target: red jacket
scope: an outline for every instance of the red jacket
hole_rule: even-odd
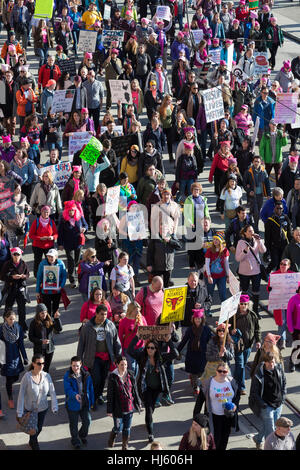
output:
[[[282,312],[281,308],[273,311],[274,318],[276,325],[281,326],[283,325]],[[279,270],[272,272],[271,275],[281,273],[280,268]],[[267,287],[267,291],[269,292],[270,282],[270,278],[271,280],[270,276],[269,279]],[[292,273],[295,271],[289,270],[288,269],[287,273]]]
[[[48,64],[44,64],[40,69],[39,71],[38,80],[38,85],[39,89],[41,86],[41,84],[44,89],[50,79],[50,68]],[[53,68],[53,78],[56,82],[60,77],[61,75],[61,71],[59,67],[55,64]]]
[[[49,249],[54,247],[54,244],[58,237],[57,227],[52,219],[45,228],[39,221],[38,228],[37,227],[37,219],[35,219],[30,228],[29,233],[29,237],[32,241],[32,246],[44,249]],[[52,236],[55,238],[52,240],[41,240],[41,238],[46,236]]]
[[[216,168],[219,168],[221,171],[226,172],[228,169],[228,160],[231,156],[232,159],[232,154],[229,154],[227,158],[222,157],[218,154],[220,153],[216,153],[213,160],[210,171],[209,176],[209,181],[211,184],[213,180],[213,176]]]

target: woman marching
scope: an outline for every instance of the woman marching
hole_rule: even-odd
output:
[[[190,429],[183,436],[180,443],[178,450],[190,451],[191,450],[215,450],[215,445],[214,440],[212,435],[208,429],[208,420],[207,416],[203,415],[199,413],[199,414],[194,415]]]

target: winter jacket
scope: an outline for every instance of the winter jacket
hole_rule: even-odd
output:
[[[191,374],[197,374],[199,375],[203,373],[207,361],[206,358],[206,353],[207,345],[209,341],[213,334],[211,329],[207,325],[203,325],[202,332],[200,338],[200,348],[196,351],[192,350],[192,345],[194,338],[193,327],[191,326],[186,330],[185,334],[177,348],[179,353],[181,352],[184,347],[186,343],[188,343],[187,348],[185,359],[185,371]]]
[[[28,100],[25,96],[25,92],[22,86],[16,93],[17,109],[17,115],[21,117],[25,117],[29,115],[35,111],[34,105],[38,100],[33,90],[31,88],[32,96],[32,101]],[[26,109],[26,105],[30,106],[30,102],[31,104],[31,108],[28,112]]]
[[[251,366],[250,375],[251,379],[254,377],[257,367],[259,367],[263,361],[265,353],[265,351],[263,348],[263,346],[261,346],[257,351],[255,355]],[[280,350],[279,351],[279,357],[282,368],[284,371],[284,363]]]
[[[140,155],[138,163],[138,177],[139,179],[145,176],[145,172],[147,167],[151,165],[154,165],[156,169],[164,175],[165,173],[162,156],[155,148],[154,151],[151,155],[146,151]]]
[[[179,59],[179,53],[180,51],[184,51],[186,53],[184,54],[188,61],[189,59],[190,61],[190,52],[188,47],[184,43],[180,42],[176,39],[175,39],[172,44],[171,47],[171,61],[174,62],[174,61]]]
[[[103,262],[107,261],[112,260],[112,265],[114,265],[118,264],[116,251],[117,251],[118,246],[117,241],[118,240],[112,239],[112,244],[110,248],[109,248],[107,244],[108,242],[108,236],[105,240],[98,238],[96,235],[95,240],[95,246],[97,258],[102,260]]]
[[[52,106],[54,95],[55,91],[50,89],[46,87],[43,91],[41,95],[41,110],[43,118],[46,118],[47,116],[48,111]]]
[[[56,261],[54,265],[58,265],[59,267],[59,288],[56,292],[56,290],[46,291],[42,288],[43,284],[43,278],[44,266],[48,266],[50,265],[47,259],[45,259],[41,261],[41,262],[38,269],[36,281],[36,293],[42,293],[52,294],[50,293],[56,294],[60,292],[61,288],[63,288],[65,285],[67,277],[67,273],[64,262],[62,260],[58,259]]]
[[[185,199],[184,206],[184,218],[186,223],[192,225],[196,224],[195,223],[196,204],[192,195],[190,195]],[[203,212],[203,216],[205,217],[210,218],[208,205],[207,201],[207,197],[200,195],[200,197],[202,200]]]
[[[259,149],[259,153],[263,161],[267,164],[271,164],[273,161],[273,157],[271,143],[271,136],[269,132],[264,132],[264,133],[260,142]],[[287,136],[283,137],[282,131],[277,131],[276,140],[276,148],[275,163],[281,163],[283,158],[282,153],[282,147],[286,146],[288,142]]]
[[[80,317],[80,322],[82,322],[86,319],[90,320],[95,316],[98,305],[93,303],[93,302],[89,300],[83,304],[81,308]],[[109,302],[105,300],[104,299],[104,304],[107,308],[107,319],[111,319],[112,314],[112,310]]]
[[[297,294],[290,298],[290,299],[288,303],[287,310],[287,325],[290,332],[293,333],[295,329],[300,331],[300,295],[298,294]]]
[[[12,171],[22,178],[22,187],[24,184],[28,185],[32,184],[35,178],[35,174],[36,168],[35,164],[30,160],[28,159],[23,165],[21,169],[16,163],[14,158],[11,162],[10,167]]]
[[[147,201],[151,193],[152,193],[156,186],[156,181],[162,178],[162,174],[160,171],[156,169],[155,172],[156,176],[155,178],[149,177],[151,176],[146,175],[140,179],[139,180],[137,188],[137,200],[142,204],[146,206]]]
[[[225,349],[224,354],[221,358],[219,354],[220,349],[216,341],[215,342],[215,337],[212,337],[207,344],[206,353],[206,360],[210,362],[216,362],[220,361],[220,360],[225,362],[228,363],[233,359],[234,355],[234,348],[232,343],[226,343],[225,345]]]
[[[78,343],[77,354],[81,359],[84,366],[88,367],[89,369],[93,369],[95,359],[96,349],[97,335],[96,331],[95,316],[90,321],[83,325],[81,329]],[[122,349],[117,330],[114,324],[110,320],[106,319],[104,323],[106,342],[108,352],[111,363],[115,362],[115,359],[122,354]]]
[[[94,391],[92,379],[90,373],[81,366],[80,372],[82,379],[82,388],[81,403],[75,398],[79,393],[78,383],[74,375],[72,368],[70,368],[64,375],[64,379],[65,404],[66,408],[71,411],[80,411],[82,407],[90,409],[93,406],[95,398],[94,395]]]
[[[266,201],[262,208],[260,212],[260,217],[263,222],[266,223],[266,222],[269,217],[271,217],[274,212],[274,210],[276,201],[273,196],[272,198]],[[285,199],[282,199],[281,202],[283,206],[283,213],[287,215],[288,213],[288,211]]]
[[[15,265],[12,259],[6,261],[3,266],[1,271],[0,278],[5,283],[4,288],[2,291],[2,295],[7,292],[10,294],[15,293],[18,291],[21,291],[25,298],[26,292],[26,281],[29,277],[29,270],[27,265],[22,258],[18,265]],[[26,278],[24,279],[13,279],[12,275],[16,274],[25,274]]]
[[[48,64],[44,64],[39,70],[38,81],[38,86],[40,89],[42,85],[43,88],[45,88],[49,80],[50,80],[51,70],[50,66]],[[58,80],[61,76],[61,72],[59,67],[55,64],[52,68],[52,73],[53,77],[52,78],[57,82]]]
[[[100,175],[102,172],[104,170],[110,166],[110,162],[106,156],[104,156],[103,161],[102,163],[96,163],[96,166],[92,166],[88,163],[84,161],[82,162],[84,177],[86,181],[89,192],[93,193],[96,192],[96,189],[99,182]]]
[[[73,176],[71,176],[65,186],[61,195],[62,204],[63,202],[72,200],[74,195],[74,191],[75,185],[74,186]],[[83,190],[84,192],[84,200],[87,200],[89,196],[89,191],[85,181],[80,181],[79,185],[79,189]],[[75,164],[73,160],[73,165]]]
[[[284,192],[284,197],[287,201],[287,197],[290,190],[294,188],[294,184],[295,178],[300,176],[300,174],[298,168],[295,172],[291,171],[291,169],[289,165],[285,168],[284,168],[282,172],[278,181],[278,186],[282,188]],[[288,200],[287,203],[288,205]]]
[[[238,273],[245,276],[252,276],[256,275],[260,273],[259,254],[260,253],[262,254],[266,252],[266,248],[262,239],[254,240],[254,244],[251,248],[254,254],[250,250],[246,253],[243,252],[249,244],[244,238],[238,241],[236,248],[235,259],[239,264]],[[255,253],[256,259],[254,256]],[[256,257],[258,260],[257,262]]]
[[[285,247],[285,248],[282,255],[282,259],[287,258],[291,260],[291,270],[295,272],[300,272],[300,245],[296,243],[294,239]]]
[[[291,223],[287,215],[283,215],[280,217],[272,213],[272,216],[268,218],[265,224],[265,245],[268,252],[275,249],[279,249],[282,250],[293,238],[292,232]]]
[[[81,217],[80,220],[76,221],[74,226],[71,225],[69,221],[66,220],[62,217],[59,224],[58,231],[58,246],[63,246],[65,250],[73,250],[78,249],[80,241],[81,228],[88,230],[88,226],[86,222],[84,217]]]
[[[6,232],[0,243],[0,270],[1,270],[4,263],[10,259],[11,259],[10,244],[7,234]]]
[[[67,89],[74,90],[75,90],[74,98],[73,101],[72,106],[71,113],[75,111],[75,110],[80,111],[81,111],[82,108],[87,108],[88,106],[87,90],[82,84],[78,87],[77,87],[74,85],[71,86]],[[77,104],[77,97],[76,97],[78,90],[80,94],[80,106],[78,109]]]
[[[104,262],[99,262],[98,260],[96,264],[87,263],[89,262],[82,261],[80,264],[79,287],[79,291],[84,294],[88,294],[89,280],[90,276],[101,276],[101,283],[100,288],[106,291],[107,289],[104,273],[103,269],[104,265]]]
[[[240,231],[245,225],[253,225],[254,221],[252,215],[247,214],[245,220],[242,222],[240,222],[238,217],[236,217],[231,221],[229,226],[226,230],[225,235],[225,239],[227,248],[230,249],[231,247],[235,247],[236,248],[238,242],[241,238]],[[233,241],[231,241],[231,237],[233,237]]]
[[[283,94],[288,92],[292,82],[294,80],[294,76],[292,72],[293,71],[290,71],[286,72],[282,67],[277,73],[275,77],[275,80],[278,81],[282,89]]]
[[[214,173],[217,167],[220,171],[224,172],[228,170],[228,158],[226,158],[222,157],[219,153],[216,153],[213,160],[210,170],[209,177],[208,179],[211,184],[213,180]],[[229,158],[231,155],[230,153]]]
[[[44,411],[48,409],[48,395],[52,396],[51,397],[51,404],[52,412],[54,413],[58,411],[58,404],[54,387],[53,382],[51,377],[47,372],[41,371],[42,378],[39,384],[36,384],[32,379],[32,375],[31,371],[24,373],[21,381],[18,398],[17,407],[17,416],[19,417],[23,416],[24,410],[33,411],[39,398],[38,410],[37,408],[38,413]]]
[[[26,352],[24,345],[24,336],[22,328],[19,324],[16,324],[17,328],[19,332],[19,337],[17,341],[13,343],[11,343],[5,340],[3,334],[3,325],[0,326],[0,340],[5,341],[6,355],[6,363],[2,366],[1,371],[1,375],[6,377],[17,376],[24,370],[22,359],[24,360],[28,360]]]
[[[62,326],[60,318],[53,318],[53,324],[49,328],[45,328],[46,330],[46,337],[43,337],[42,325],[38,325],[35,319],[31,321],[29,329],[29,339],[33,344],[33,354],[41,354],[44,352],[48,354],[53,353],[55,348],[54,341],[54,332],[62,332]],[[42,343],[43,339],[48,339],[50,342],[46,344],[44,349]]]
[[[107,391],[107,413],[111,413],[114,418],[122,418],[123,416],[121,405],[120,390],[120,383],[118,379],[118,371],[116,368],[109,376],[108,380]],[[132,371],[128,369],[127,373],[132,387],[132,395],[134,408],[140,413],[142,406],[138,391],[136,380]]]
[[[35,186],[30,199],[30,205],[33,209],[37,204],[37,208],[35,210],[36,213],[40,214],[41,207],[45,206],[49,206],[51,211],[50,214],[56,214],[56,213],[60,214],[63,209],[59,190],[55,182],[51,187],[50,191],[46,194],[43,188],[43,184],[40,182],[35,185]]]
[[[268,96],[266,100],[263,100],[260,95],[255,101],[254,106],[252,117],[254,123],[255,125],[256,119],[258,116],[260,119],[259,129],[264,129],[268,130],[269,128],[269,121],[274,118],[275,110],[275,101],[273,100],[269,97]]]
[[[29,237],[32,241],[32,246],[37,247],[43,249],[48,249],[53,248],[56,240],[57,240],[58,234],[56,226],[53,220],[49,219],[49,224],[45,227],[39,222],[39,218],[36,218],[30,227],[29,233]],[[41,238],[47,236],[53,236],[53,240],[41,240]]]
[[[264,167],[260,167],[257,171],[252,164],[249,169],[244,173],[243,181],[243,185],[245,190],[247,194],[247,199],[248,201],[256,195],[256,187],[261,186],[260,194],[264,196],[271,196],[270,183],[268,175]],[[250,192],[254,191],[254,196],[250,196]]]
[[[252,348],[254,343],[261,343],[261,332],[259,322],[256,314],[252,310],[248,309],[247,314],[241,314],[238,308],[236,315],[236,326],[237,332],[232,336],[233,327],[229,327],[229,333],[234,340],[235,344],[235,351],[239,353],[245,349]]]
[[[294,75],[295,79],[296,79],[300,80],[300,58],[299,56],[295,56],[297,57],[294,57],[291,63],[291,69]]]
[[[168,271],[172,271],[174,267],[174,249],[170,245],[160,238],[161,239],[151,239],[148,246],[147,253],[147,266],[152,266],[153,272]]]
[[[271,48],[273,43],[274,43],[274,28],[271,24],[269,27],[268,26],[265,33],[268,39],[267,42],[267,46],[269,49]],[[279,46],[282,46],[284,42],[284,39],[282,30],[280,26],[276,25],[275,27],[276,27],[278,34],[279,42]],[[270,34],[271,38],[269,38],[268,37]]]
[[[255,415],[259,417],[261,413],[261,410],[267,408],[268,404],[263,401],[264,387],[264,381],[265,383],[264,374],[264,363],[261,363],[256,370],[256,372],[251,382],[250,392],[249,397],[249,406]],[[286,378],[283,370],[280,364],[275,364],[275,372],[280,385],[282,396],[282,405],[284,402],[284,400],[287,393],[286,386]]]

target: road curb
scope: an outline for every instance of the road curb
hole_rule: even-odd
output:
[[[286,31],[283,31],[283,33],[284,37],[285,37],[300,44],[300,38],[297,36],[293,34]]]

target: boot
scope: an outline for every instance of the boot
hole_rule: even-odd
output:
[[[111,431],[108,441],[108,447],[114,447],[115,443],[115,441],[117,434],[113,431]]]
[[[10,409],[14,409],[14,402],[12,397],[8,399],[8,405]]]
[[[290,358],[289,365],[289,370],[291,373],[295,371],[295,365]]]
[[[122,436],[122,450],[128,450],[128,443],[129,437],[127,436]]]
[[[253,293],[253,310],[255,313],[258,319],[261,319],[261,317],[259,313],[259,295],[254,295]]]

